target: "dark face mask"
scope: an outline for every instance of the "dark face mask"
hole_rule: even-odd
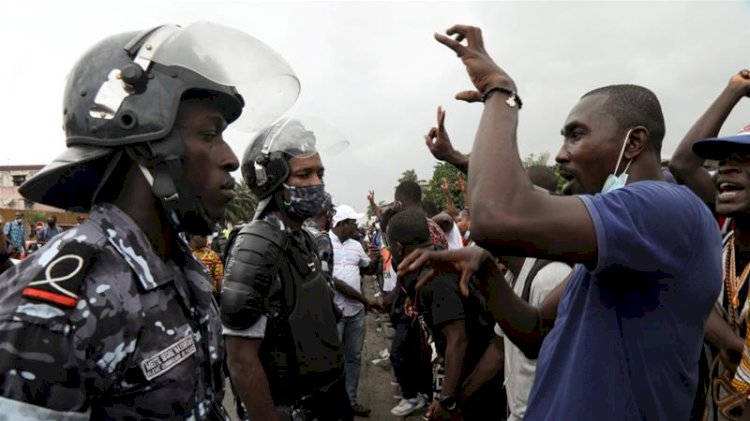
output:
[[[305,220],[318,214],[322,211],[326,203],[326,193],[324,184],[309,186],[291,186],[284,184],[291,194],[290,200],[283,203],[286,212],[296,216],[303,220]]]
[[[47,220],[47,224],[50,226],[55,226],[55,221],[53,220]]]

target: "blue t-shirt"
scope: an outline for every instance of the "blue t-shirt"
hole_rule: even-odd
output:
[[[697,386],[698,363],[704,336],[704,324],[722,286],[721,241],[717,224],[706,206],[687,188],[663,182],[636,182],[607,194],[581,197],[593,221],[597,239],[598,259],[593,270],[577,264],[561,299],[554,328],[544,340],[539,356],[535,380],[524,421],[556,420],[649,420],[688,420]]]

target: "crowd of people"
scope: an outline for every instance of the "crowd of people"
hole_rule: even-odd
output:
[[[13,262],[25,248],[23,214],[5,224],[0,242],[0,414],[12,420],[158,419],[229,420],[222,402],[229,383],[240,418],[253,421],[346,420],[374,415],[358,395],[368,312],[381,313],[393,332],[386,352],[398,400],[389,413],[404,418],[423,408],[428,420],[750,420],[750,338],[747,334],[750,243],[750,126],[735,136],[716,137],[734,106],[750,93],[750,71],[739,71],[686,135],[665,167],[660,155],[666,126],[658,98],[649,88],[626,84],[594,88],[583,95],[562,124],[563,144],[555,158],[564,187],[552,167],[522,165],[516,136],[522,99],[513,78],[486,53],[480,28],[457,25],[435,39],[459,56],[474,87],[455,96],[484,106],[471,153],[456,150],[447,134],[443,109],[423,138],[431,156],[457,167],[464,208],[458,209],[443,178],[444,210],[423,199],[419,183],[401,181],[388,204],[377,205],[373,190],[366,196],[375,220],[360,228],[366,213],[336,201],[325,189],[326,172],[317,132],[304,119],[284,115],[299,94],[299,84],[283,58],[251,35],[205,21],[182,28],[170,25],[111,36],[92,47],[73,67],[65,90],[64,115],[67,150],[19,188],[32,201],[90,215],[85,221],[62,232],[52,217],[38,235],[40,250]],[[227,232],[214,233],[236,191],[231,172],[239,169],[257,204],[254,219]],[[239,160],[221,134],[231,124],[258,129]],[[378,293],[369,297],[362,280],[375,279]],[[280,78],[288,83],[257,88]]]

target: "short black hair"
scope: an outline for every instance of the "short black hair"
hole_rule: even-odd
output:
[[[534,165],[528,167],[526,170],[529,177],[534,185],[545,189],[551,193],[555,193],[557,191],[558,183],[558,179],[553,169],[550,167],[543,165]]]
[[[401,202],[405,205],[410,205],[412,206],[417,205],[421,206],[422,202],[422,193],[421,188],[418,183],[411,181],[402,181],[396,188],[394,196],[396,200]]]
[[[437,205],[433,202],[429,200],[423,200],[422,203],[422,208],[426,216],[426,217],[431,218],[439,213],[439,211]]]
[[[660,157],[663,139],[665,135],[665,125],[662,110],[657,97],[652,91],[642,86],[626,84],[607,86],[595,89],[585,94],[582,98],[597,94],[607,94],[607,99],[601,111],[615,118],[620,128],[624,129],[636,126],[645,126],[649,133],[649,145]]]
[[[383,208],[382,207],[380,223],[381,232],[386,233],[388,225],[392,217],[403,210],[397,206],[387,206]]]
[[[396,214],[392,217],[387,225],[387,235],[389,244],[399,243],[403,245],[419,245],[430,241],[430,233],[425,216],[417,210],[404,210]]]

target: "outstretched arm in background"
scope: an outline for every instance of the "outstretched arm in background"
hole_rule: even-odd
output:
[[[448,162],[464,173],[468,173],[469,160],[469,156],[462,153],[454,148],[446,131],[444,126],[445,112],[442,107],[438,107],[437,112],[437,126],[431,128],[424,137],[426,145],[434,157],[438,160]]]
[[[716,188],[708,171],[703,168],[704,159],[697,156],[692,149],[694,143],[703,139],[717,136],[721,127],[737,103],[744,97],[750,95],[750,71],[742,70],[730,78],[729,83],[719,96],[689,130],[675,151],[670,162],[670,170],[678,181],[686,185],[698,195],[702,200],[713,208],[716,198]]]

